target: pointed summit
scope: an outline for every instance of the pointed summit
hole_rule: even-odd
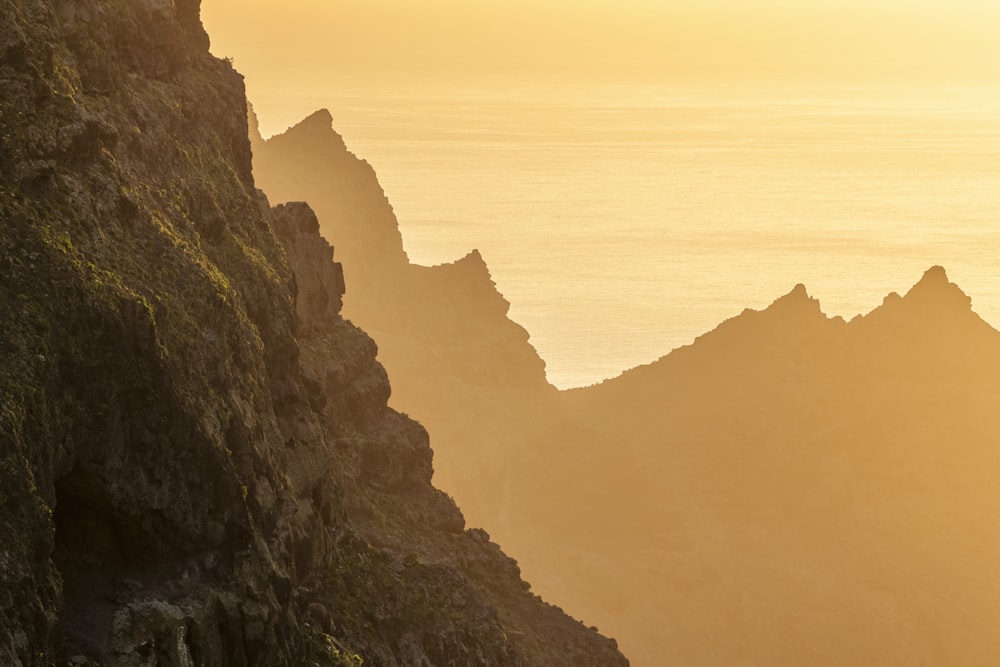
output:
[[[797,313],[818,314],[823,315],[819,301],[808,294],[806,287],[802,283],[798,283],[791,291],[775,300],[771,305],[766,308],[763,312],[788,314]]]
[[[955,284],[951,282],[942,266],[933,266],[925,272],[920,280],[902,297],[895,293],[890,293],[879,307],[862,317],[851,320],[861,327],[898,342],[915,335],[937,337],[940,341],[945,340],[940,336],[948,336],[951,341],[962,346],[968,346],[974,331],[992,334],[993,328],[972,310],[972,299]]]
[[[793,287],[791,291],[778,299],[781,300],[787,299],[800,301],[805,300],[809,300],[816,301],[810,297],[804,284],[802,283],[798,283]]]
[[[941,265],[935,265],[926,270],[921,279],[920,283],[926,282],[946,284],[949,283],[946,271]]]
[[[328,109],[323,108],[316,111],[291,128],[288,132],[294,132],[300,134],[326,136],[335,136],[340,144],[344,146],[344,141],[341,135],[333,129],[333,118],[331,113]]]
[[[280,142],[283,139],[293,145],[312,146],[324,146],[323,151],[332,151],[338,154],[347,152],[346,144],[342,136],[333,129],[333,118],[329,110],[324,108],[316,111],[284,132],[271,138]]]
[[[450,288],[445,286],[449,283],[440,285],[438,290],[459,289],[466,291],[470,294],[476,294],[476,300],[480,306],[502,304],[503,313],[506,314],[509,304],[497,290],[492,278],[487,264],[478,249],[473,250],[453,262],[433,267],[442,278],[450,283]]]
[[[461,275],[467,278],[475,277],[479,279],[485,278],[491,285],[492,282],[488,266],[481,254],[477,249],[473,249],[465,255],[451,262],[443,263],[432,268],[436,268],[443,271],[447,271],[453,278],[456,276]]]
[[[950,282],[944,268],[940,266],[933,266],[926,271],[922,277],[907,293],[903,299],[905,303],[926,308],[957,310],[967,311],[971,309],[971,298],[967,295],[955,284]]]
[[[484,259],[478,249],[472,249],[467,255],[462,258],[462,260],[476,265],[480,265],[488,270],[487,265]]]
[[[493,302],[493,292],[499,296],[504,305],[504,313],[510,305],[496,289],[488,265],[477,248],[472,250],[454,264],[461,269],[468,279],[472,281],[482,293],[480,298]]]
[[[293,127],[298,128],[305,128],[321,130],[332,130],[333,122],[332,115],[329,110],[325,108],[321,108],[305,118]]]

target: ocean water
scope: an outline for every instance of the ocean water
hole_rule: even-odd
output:
[[[263,130],[275,133],[294,120],[292,109],[327,105],[350,148],[373,165],[398,217],[410,260],[427,265],[451,261],[478,247],[500,290],[511,303],[510,316],[528,330],[554,384],[563,388],[594,383],[666,354],[749,307],[761,308],[802,282],[827,314],[849,317],[872,310],[889,291],[905,292],[930,265],[940,264],[973,299],[973,308],[993,325],[1000,325],[1000,88],[779,87],[616,85],[504,85],[452,87],[440,86],[301,91],[299,98],[268,101]]]

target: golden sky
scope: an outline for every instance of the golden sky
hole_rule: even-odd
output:
[[[216,55],[234,57],[238,68],[254,77],[275,80],[322,70],[327,78],[392,79],[568,78],[688,80],[890,81],[977,84],[1000,82],[1000,3],[995,0],[798,0],[531,0],[484,1],[480,0],[286,0],[203,0],[203,15]]]

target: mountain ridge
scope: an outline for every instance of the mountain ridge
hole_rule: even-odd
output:
[[[345,298],[345,316],[363,325],[379,341],[379,358],[394,379],[393,406],[420,419],[436,436],[436,479],[456,497],[473,524],[483,525],[477,508],[504,498],[503,486],[479,474],[495,464],[508,471],[518,467],[518,446],[508,447],[509,439],[524,440],[524,435],[510,428],[509,417],[531,413],[541,422],[549,421],[546,412],[557,391],[545,379],[544,362],[530,344],[528,331],[508,318],[509,303],[497,290],[484,259],[475,249],[454,262],[428,267],[412,264],[404,252],[397,219],[372,167],[341,145],[340,137],[328,123],[326,114],[313,115],[309,125],[298,124],[264,142],[253,136],[255,178],[274,201],[307,200],[314,206],[325,234],[336,240],[339,255],[358,301]],[[496,434],[483,461],[459,454],[460,443],[476,440],[484,433]]]
[[[64,6],[29,0],[0,3],[0,125],[0,465],[0,663],[7,665],[302,665],[493,664],[627,665],[617,646],[532,594],[517,565],[482,530],[468,530],[458,506],[431,485],[433,455],[423,426],[386,406],[391,389],[371,338],[340,315],[346,280],[311,208],[298,202],[272,208],[254,187],[244,82],[228,63],[210,56],[196,0],[175,3],[89,0]]]
[[[451,389],[438,395],[423,389],[430,376],[416,372],[428,348],[406,342],[427,339],[427,325],[400,307],[391,337],[380,336],[398,392],[393,404],[424,420],[453,471],[474,471],[477,484],[456,474],[439,480],[514,553],[537,589],[615,633],[636,665],[805,664],[993,664],[1000,656],[991,628],[1000,611],[989,592],[1000,586],[989,560],[1000,548],[991,518],[999,511],[990,479],[1000,472],[993,436],[1000,428],[993,405],[1000,395],[1000,335],[973,311],[970,298],[938,267],[930,267],[904,295],[891,293],[872,311],[850,319],[829,316],[801,284],[760,310],[746,309],[685,346],[592,387],[547,392],[536,371],[526,375],[529,389],[507,390],[501,380],[504,349],[472,329],[464,358],[490,357],[496,362],[478,369],[474,385],[456,369],[441,367],[435,381]],[[357,183],[373,198],[385,194],[370,181]],[[508,338],[524,354],[527,338]],[[499,310],[483,321],[501,322]]]

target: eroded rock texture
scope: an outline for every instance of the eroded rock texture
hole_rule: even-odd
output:
[[[371,339],[339,316],[344,280],[308,206],[292,204],[271,211],[253,187],[242,80],[227,63],[209,56],[195,1],[91,0],[52,2],[1,0],[0,5],[0,269],[0,665],[86,664],[241,665],[352,664],[357,653],[374,665],[626,664],[614,645],[531,595],[515,564],[480,531],[467,531],[456,505],[430,485],[432,454],[421,426],[386,407],[390,386]]]

